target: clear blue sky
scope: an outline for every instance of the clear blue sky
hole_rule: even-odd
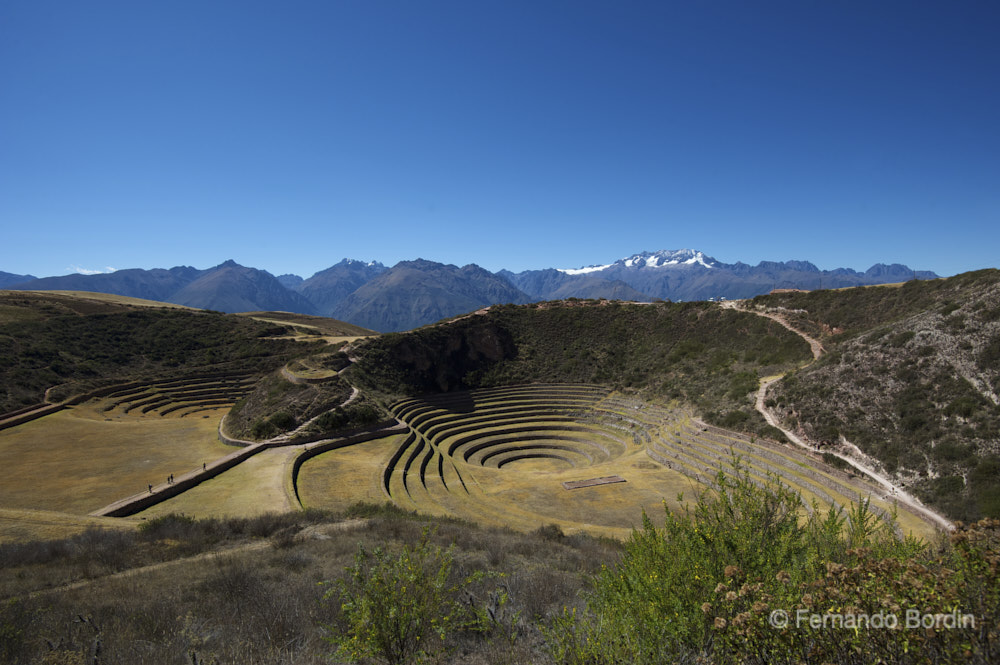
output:
[[[310,275],[346,257],[385,262],[417,258],[511,270],[603,263],[643,250],[696,248],[726,262],[803,259],[824,267],[866,268],[881,260],[949,274],[1000,264],[1000,3],[993,1],[656,1],[384,0],[138,2],[7,0],[0,5],[0,270],[43,276],[87,269],[216,265],[229,258],[276,273]]]

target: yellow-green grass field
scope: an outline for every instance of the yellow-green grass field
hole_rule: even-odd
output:
[[[124,414],[119,411],[103,413],[103,402],[91,402],[21,425],[0,431],[0,467],[3,471],[3,481],[0,485],[0,508],[43,510],[85,515],[115,501],[146,489],[148,484],[163,483],[171,473],[178,475],[232,452],[232,448],[221,443],[216,435],[219,419],[226,409],[218,409],[182,418],[175,416]]]
[[[57,298],[68,298],[74,301],[80,300],[131,306],[177,309],[197,309],[177,304],[119,295],[94,292],[63,290],[54,290],[52,291],[24,291],[6,292],[16,294],[31,294],[38,297]]]
[[[506,511],[517,518],[516,527],[532,528],[551,523],[558,524],[567,532],[584,531],[606,535],[625,536],[632,527],[640,526],[643,510],[657,521],[662,517],[664,502],[670,510],[679,508],[677,500],[679,492],[691,496],[698,487],[692,480],[649,461],[643,450],[637,450],[607,462],[582,469],[568,468],[555,459],[523,459],[499,469],[484,467],[466,468],[463,472],[480,511],[484,509],[483,503],[493,504],[495,520],[503,522]],[[618,475],[626,481],[567,490],[562,483]]]
[[[123,519],[119,518],[93,517],[46,510],[18,509],[0,508],[0,543],[9,542],[20,542],[34,540],[53,540],[75,535],[89,528],[112,529],[133,529],[139,521],[131,518]]]
[[[0,432],[0,464],[9,479],[0,485],[0,539],[23,538],[26,534],[102,524],[131,524],[173,512],[200,517],[247,517],[302,508],[343,510],[358,502],[393,502],[401,508],[528,531],[552,523],[566,531],[625,538],[645,512],[658,522],[664,508],[675,510],[713,483],[717,471],[729,471],[735,453],[756,480],[773,474],[823,511],[830,502],[845,505],[869,494],[883,515],[893,510],[892,502],[877,496],[878,488],[829,468],[809,454],[701,425],[675,405],[649,404],[592,386],[530,385],[404,400],[392,409],[410,427],[407,432],[322,453],[303,461],[295,478],[292,471],[309,444],[263,450],[230,469],[123,521],[87,519],[86,514],[163,482],[170,473],[180,475],[234,451],[218,441],[216,427],[225,407],[183,417],[107,408],[111,400],[95,401]],[[934,529],[910,513],[899,510],[900,531],[931,539]],[[563,483],[618,475],[623,481],[567,490]]]
[[[251,517],[267,513],[280,513],[298,509],[291,487],[291,473],[290,464],[302,448],[293,446],[268,449],[250,457],[236,466],[213,478],[206,480],[189,490],[136,514],[139,519],[147,519],[171,513],[180,513],[194,517]]]
[[[324,509],[337,511],[345,509],[360,501],[382,503],[388,500],[381,487],[381,476],[387,462],[405,436],[396,435],[330,451],[306,460],[299,471],[297,486],[303,508]]]

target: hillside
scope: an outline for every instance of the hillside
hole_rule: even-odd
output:
[[[311,330],[316,341],[350,330],[337,321],[276,311],[236,316],[84,294],[0,292],[0,382],[36,392],[55,379],[66,394],[100,382],[185,376],[215,368],[240,369],[236,395],[191,417],[167,410],[182,390],[191,399],[208,386],[184,381],[139,385],[5,431],[0,577],[0,661],[136,663],[137,653],[160,662],[328,662],[337,647],[377,653],[372,631],[390,630],[382,619],[407,610],[424,632],[408,642],[440,663],[791,662],[807,652],[826,662],[930,662],[918,654],[943,654],[941,662],[996,662],[998,645],[990,629],[776,631],[768,621],[774,608],[856,607],[869,612],[916,607],[964,614],[993,627],[998,613],[998,520],[958,526],[950,539],[904,540],[888,500],[862,479],[824,466],[817,455],[708,426],[696,418],[778,438],[751,406],[759,378],[787,372],[770,404],[817,441],[830,423],[858,445],[869,429],[880,442],[902,431],[896,470],[945,509],[990,514],[997,476],[994,462],[1000,272],[986,271],[949,279],[873,288],[773,295],[744,305],[784,317],[820,336],[828,352],[814,364],[806,341],[771,318],[714,303],[631,303],[579,300],[496,306],[421,329],[332,344],[289,341]],[[343,438],[344,429],[385,417],[377,407],[388,404],[403,426]],[[94,517],[112,500],[142,504],[133,521]],[[231,449],[217,440],[218,417],[228,410],[224,431],[268,443]],[[23,543],[38,523],[71,533],[77,536]],[[950,476],[968,483],[946,498],[932,492]],[[929,463],[923,479],[906,465],[913,450]],[[391,508],[355,504],[389,497]]]
[[[359,362],[349,371],[352,379],[384,394],[405,395],[534,382],[568,382],[602,384],[667,400],[676,399],[694,405],[713,422],[758,431],[770,431],[752,408],[751,393],[756,389],[759,377],[792,367],[810,358],[808,344],[776,323],[748,314],[719,308],[711,303],[698,303],[638,305],[606,301],[567,301],[518,306],[493,306],[486,313],[403,334],[383,335],[358,347]]]
[[[92,529],[71,538],[0,545],[0,624],[7,630],[0,644],[0,660],[12,663],[291,663],[310,665],[358,659],[351,654],[374,654],[363,662],[401,662],[432,662],[450,665],[517,663],[564,665],[568,663],[792,663],[808,652],[824,663],[920,665],[957,662],[984,665],[1000,658],[995,636],[1000,588],[995,562],[1000,550],[1000,523],[994,520],[966,526],[933,548],[896,540],[855,511],[853,528],[815,516],[801,524],[797,504],[776,485],[757,486],[737,477],[726,495],[701,494],[680,517],[656,512],[624,542],[565,533],[552,524],[524,533],[360,503],[341,514],[312,511],[201,521],[173,513],[145,521],[136,529]],[[810,618],[841,602],[846,617],[888,616],[903,625],[903,608],[924,608],[932,629],[889,630],[864,620],[860,626],[775,630],[773,608],[790,608]],[[410,616],[404,632],[392,618]]]
[[[240,313],[241,316],[246,316],[260,320],[293,326],[297,329],[304,329],[315,334],[333,337],[354,337],[376,335],[375,331],[334,319],[326,317],[278,311],[249,311]]]
[[[836,446],[845,439],[879,460],[886,470],[908,483],[918,495],[958,520],[1000,515],[1000,405],[1000,271],[986,270],[933,281],[911,281],[903,285],[805,293],[778,294],[754,299],[751,306],[783,313],[799,326],[821,336],[829,352],[820,361],[789,376],[771,391],[768,404],[777,410],[786,424],[825,446]]]
[[[145,303],[137,305],[126,300],[40,292],[1,291],[0,296],[0,413],[41,402],[47,397],[54,402],[99,386],[138,379],[162,378],[192,372],[249,370],[263,372],[310,348],[294,342],[268,338],[274,334],[286,332],[284,328],[247,318]]]

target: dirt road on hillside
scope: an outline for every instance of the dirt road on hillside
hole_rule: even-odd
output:
[[[825,451],[842,460],[873,480],[887,491],[887,497],[905,505],[918,515],[945,530],[953,530],[954,526],[951,521],[923,504],[917,499],[872,466],[867,455],[852,443],[841,437],[841,448],[848,452],[843,452],[835,450]],[[781,431],[793,444],[815,452],[816,447],[783,426],[778,419],[766,406],[766,394],[769,387],[782,379],[784,375],[761,378],[755,401],[755,408],[765,419],[768,424]],[[742,308],[742,301],[724,301],[721,306],[727,309],[735,309],[771,319],[798,335],[808,343],[812,352],[814,363],[826,351],[820,342],[789,324],[783,317],[776,313],[759,311]]]

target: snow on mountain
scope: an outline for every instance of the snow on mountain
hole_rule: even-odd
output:
[[[697,250],[682,249],[678,250],[660,250],[656,252],[643,252],[618,261],[614,265],[635,268],[659,268],[685,265],[689,266],[699,265],[705,268],[715,268],[718,264],[716,260]]]
[[[601,271],[610,267],[614,264],[608,264],[606,265],[597,265],[585,267],[577,269],[556,269],[560,272],[570,275],[578,275]]]
[[[578,275],[602,271],[617,266],[628,268],[661,268],[673,266],[689,266],[698,265],[709,269],[717,267],[718,262],[714,259],[697,250],[685,249],[678,250],[660,250],[656,252],[642,252],[626,258],[621,259],[611,264],[590,266],[577,269],[558,269],[559,271],[569,275]]]

